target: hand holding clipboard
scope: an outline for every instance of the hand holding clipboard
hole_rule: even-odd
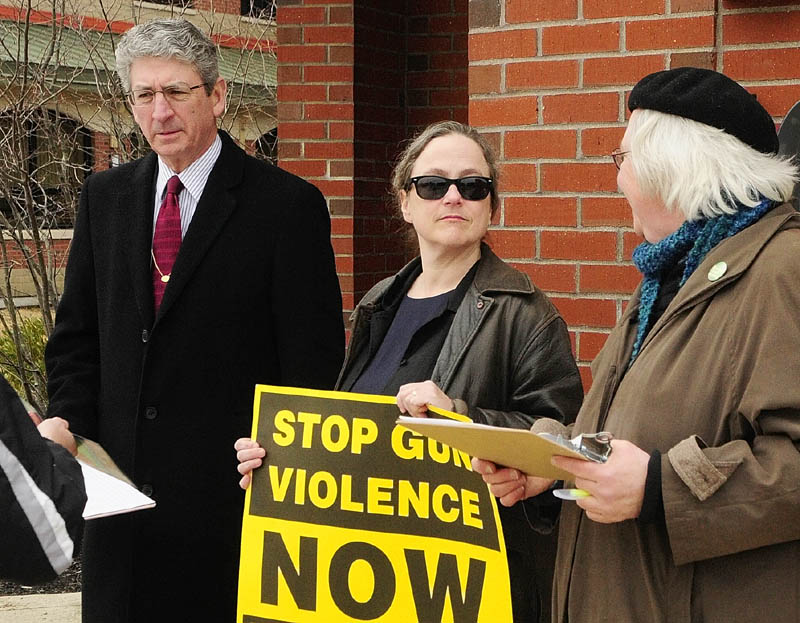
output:
[[[572,478],[571,474],[552,465],[549,458],[556,455],[603,463],[609,457],[611,450],[609,433],[582,434],[570,439],[565,434],[552,432],[535,432],[536,426],[531,430],[512,429],[446,419],[426,418],[413,418],[401,416],[396,420],[398,424],[474,456],[508,467],[513,467],[528,475],[549,478],[556,480],[567,480]],[[565,428],[554,420],[550,421],[566,432]]]

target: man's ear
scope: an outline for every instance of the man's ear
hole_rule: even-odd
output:
[[[211,96],[213,99],[213,111],[215,118],[219,118],[225,113],[226,102],[227,86],[225,80],[220,77],[213,86]]]

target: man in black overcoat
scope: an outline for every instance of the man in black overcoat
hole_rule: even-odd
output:
[[[64,417],[74,432],[99,441],[139,487],[157,501],[156,509],[89,522],[86,529],[83,564],[83,621],[104,623],[177,621],[234,622],[243,496],[237,484],[234,440],[250,433],[255,383],[322,388],[333,387],[343,356],[344,340],[340,293],[330,240],[330,219],[323,196],[312,184],[249,156],[215,126],[225,107],[226,84],[218,75],[215,46],[186,20],[157,20],[128,30],[117,48],[117,69],[136,121],[154,152],[141,159],[89,177],[84,184],[56,324],[46,352],[50,397],[49,415]],[[176,230],[178,207],[181,215],[176,258],[164,260],[169,217]]]

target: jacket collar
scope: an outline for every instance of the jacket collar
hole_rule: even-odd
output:
[[[528,276],[512,268],[494,254],[488,245],[481,243],[481,257],[479,261],[473,284],[481,295],[492,292],[526,294],[534,293],[535,289]],[[393,277],[379,284],[366,294],[361,306],[372,305],[384,301],[384,297],[394,298],[395,292],[400,291],[404,292],[408,289],[406,285],[421,272],[421,259],[417,257],[407,264]]]
[[[528,276],[513,268],[497,257],[487,244],[481,242],[481,258],[474,281],[475,288],[482,294],[492,292],[526,294],[534,293],[535,289]]]

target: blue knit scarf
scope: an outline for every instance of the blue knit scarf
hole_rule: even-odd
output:
[[[633,251],[633,263],[643,275],[641,290],[637,334],[628,367],[632,365],[650,328],[650,318],[663,278],[681,259],[686,258],[684,271],[679,284],[679,288],[684,284],[706,256],[708,252],[723,240],[734,235],[757,221],[776,203],[765,199],[752,208],[741,205],[735,214],[727,214],[708,220],[685,222],[678,230],[656,243],[643,242]]]

